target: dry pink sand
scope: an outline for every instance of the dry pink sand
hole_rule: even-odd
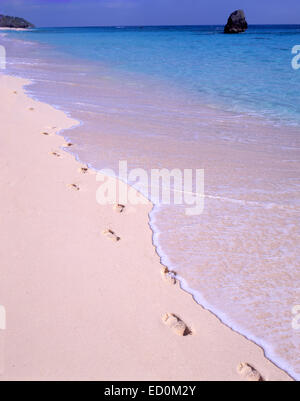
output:
[[[239,362],[247,362],[257,369],[266,380],[290,380],[289,376],[267,360],[259,347],[225,326],[214,316],[195,303],[190,295],[162,279],[160,261],[152,244],[152,233],[148,224],[148,215],[152,205],[128,206],[122,214],[116,213],[111,206],[101,206],[96,203],[96,191],[99,186],[94,173],[82,174],[78,171],[80,165],[68,154],[62,151],[63,138],[54,133],[75,124],[63,113],[27,97],[22,90],[25,80],[0,75],[0,124],[1,208],[0,255],[1,259],[0,304],[7,309],[7,330],[0,330],[0,362],[1,380],[246,380],[236,372]],[[178,336],[162,322],[162,317],[167,311],[178,315],[192,330],[193,334],[185,337]],[[113,229],[122,239],[118,242],[111,241],[101,233],[108,228]],[[71,190],[68,185],[74,183],[80,187],[80,191]],[[53,150],[63,156],[59,158],[52,155]],[[51,136],[43,136],[42,132],[49,132]]]

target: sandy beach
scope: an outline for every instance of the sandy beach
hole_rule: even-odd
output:
[[[1,178],[1,260],[0,305],[5,307],[7,318],[6,330],[0,330],[3,352],[1,356],[2,373],[0,380],[175,380],[274,381],[288,381],[292,378],[266,359],[262,349],[224,325],[215,316],[198,305],[187,293],[162,274],[163,267],[153,245],[148,216],[152,206],[148,201],[146,205],[127,206],[121,214],[111,206],[100,206],[96,201],[96,193],[99,186],[94,172],[81,170],[83,166],[63,150],[65,140],[56,133],[78,124],[62,112],[28,97],[22,89],[26,80],[0,75],[1,144],[0,148]],[[120,238],[119,242],[102,233],[110,229]],[[246,364],[239,373],[238,368],[241,363]],[[163,318],[167,313],[169,318],[166,323]]]
[[[0,31],[26,31],[29,29],[18,28],[14,28],[0,27]]]

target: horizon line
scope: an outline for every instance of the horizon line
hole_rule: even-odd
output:
[[[38,27],[37,25],[34,29],[41,29],[46,28],[44,29],[55,28],[131,28],[164,27],[197,27],[201,26],[206,27],[211,26],[222,27],[223,27],[227,24],[221,23],[223,24],[177,24],[163,25],[159,24],[155,25],[103,25],[85,25],[87,26],[82,25],[78,26],[74,25],[62,26],[44,26]],[[299,26],[300,28],[300,23],[298,24],[294,24],[278,23],[274,24],[270,23],[264,24],[260,23],[258,24],[248,24],[248,27],[259,26]]]

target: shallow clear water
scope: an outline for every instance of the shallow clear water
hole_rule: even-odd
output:
[[[133,74],[142,73],[166,80],[170,83],[201,97],[207,102],[220,103],[232,109],[256,113],[258,111],[277,119],[283,119],[287,122],[300,122],[299,74],[291,69],[291,49],[299,42],[300,30],[300,26],[263,26],[251,27],[248,32],[242,35],[222,35],[222,27],[168,27],[114,28],[75,28],[41,29],[24,33],[17,32],[17,37],[50,44],[62,50],[65,54],[101,63],[118,70]]]
[[[155,243],[164,263],[179,273],[184,287],[194,294],[197,300],[218,315],[226,323],[263,346],[269,357],[295,377],[300,378],[300,332],[292,329],[292,307],[300,303],[299,242],[300,103],[298,97],[300,86],[300,72],[291,68],[291,48],[300,42],[300,27],[268,27],[251,27],[246,35],[230,36],[223,35],[220,27],[44,29],[30,32],[11,33],[0,40],[8,49],[8,72],[32,78],[35,83],[26,89],[34,96],[60,107],[82,122],[81,126],[65,133],[75,145],[73,152],[81,159],[97,169],[111,167],[117,171],[119,160],[127,160],[130,168],[140,167],[148,171],[154,168],[205,169],[205,208],[203,215],[187,217],[183,206],[168,206],[156,205],[151,215]],[[23,39],[21,43],[11,38]]]

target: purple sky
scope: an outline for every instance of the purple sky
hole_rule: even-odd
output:
[[[250,24],[300,24],[300,0],[0,0],[0,13],[5,14],[24,17],[38,26],[70,26],[135,25],[176,25],[225,24],[229,14],[236,9],[243,8]]]

